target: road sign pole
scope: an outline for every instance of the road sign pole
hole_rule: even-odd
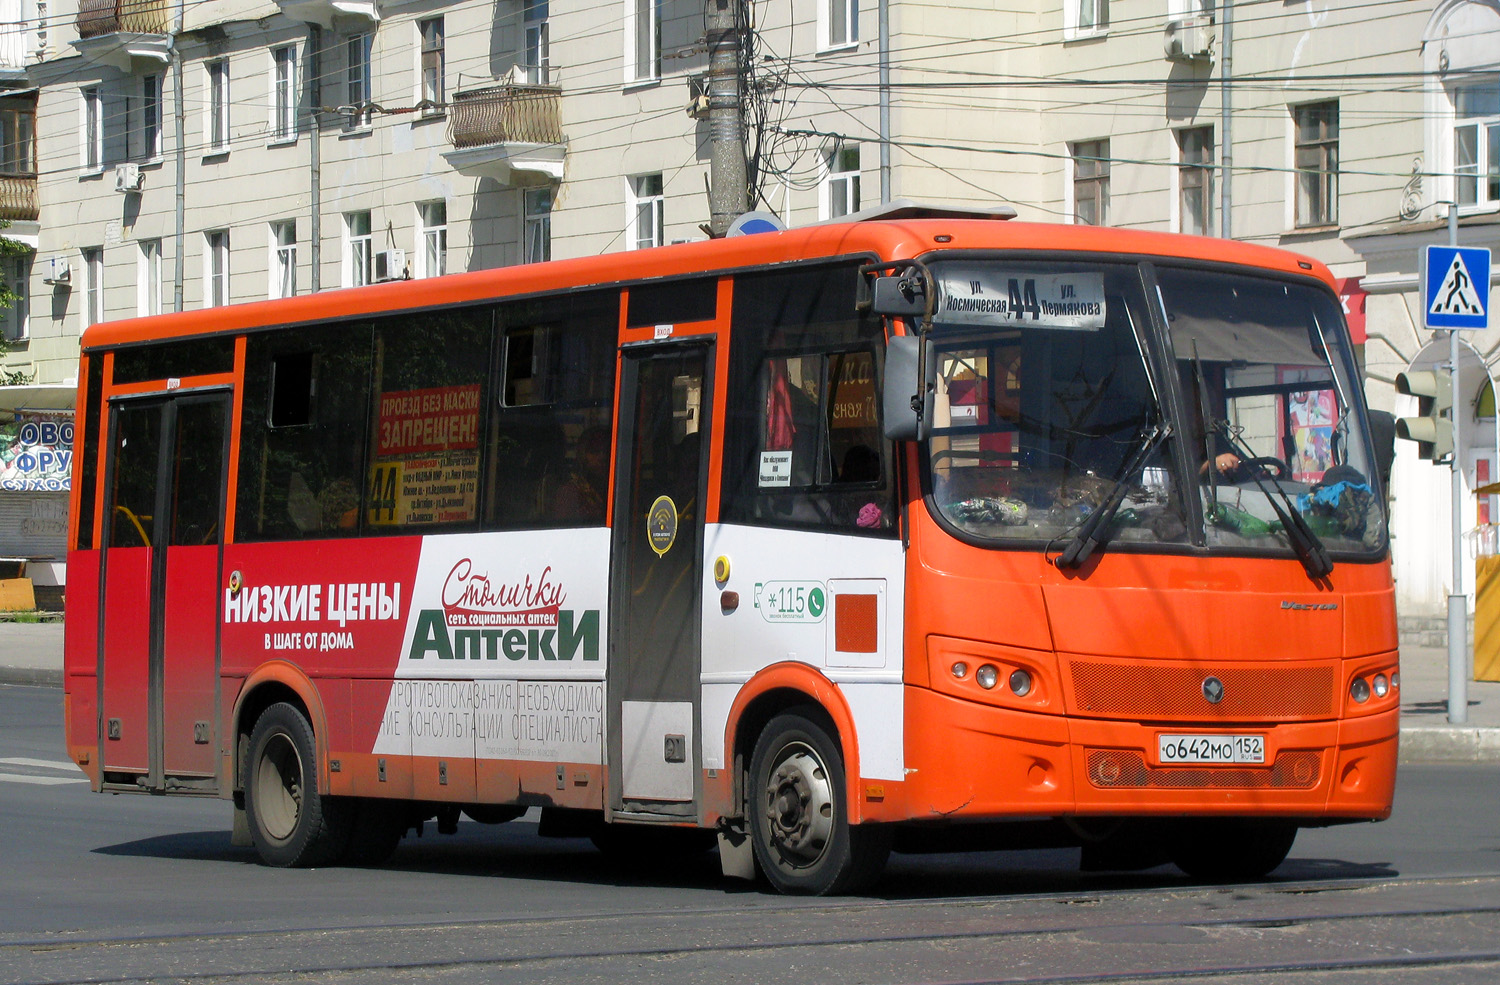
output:
[[[1464,404],[1459,383],[1459,331],[1453,328],[1449,333],[1449,366],[1452,400],[1450,411],[1453,437],[1450,464],[1451,498],[1451,530],[1452,578],[1447,610],[1448,662],[1449,678],[1447,716],[1450,724],[1462,725],[1467,723],[1467,649],[1467,595],[1463,592],[1462,523],[1462,460],[1464,445],[1461,439],[1461,425]],[[1457,247],[1458,213],[1456,205],[1450,205],[1448,212],[1449,245]]]

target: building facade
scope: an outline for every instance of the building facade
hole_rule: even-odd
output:
[[[704,0],[214,0],[7,0],[17,5],[24,94],[0,99],[34,106],[35,257],[6,276],[25,287],[27,316],[8,364],[33,371],[39,384],[72,382],[80,330],[95,321],[702,238],[710,210]],[[1448,210],[1457,210],[1459,242],[1500,248],[1500,3],[1494,0],[1216,4],[1195,0],[800,0],[739,4],[750,206],[802,225],[897,197],[953,205],[1014,205],[1023,220],[1096,223],[1234,237],[1287,247],[1321,259],[1344,279],[1375,408],[1404,412],[1391,386],[1396,373],[1427,357],[1416,266],[1421,245],[1446,241]],[[1401,611],[1440,618],[1447,590],[1446,476],[1400,442],[1392,485]],[[1500,328],[1473,338],[1475,392],[1460,394],[1470,440],[1463,452],[1470,488],[1498,476],[1488,366],[1500,349]],[[1465,529],[1482,530],[1500,504],[1466,497]]]

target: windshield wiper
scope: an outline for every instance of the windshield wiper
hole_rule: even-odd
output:
[[[1172,432],[1169,425],[1153,425],[1142,433],[1142,439],[1109,490],[1101,504],[1090,514],[1056,562],[1057,566],[1070,569],[1079,567],[1108,540],[1110,524],[1122,504],[1129,485],[1128,480],[1138,472],[1153,449]]]
[[[1278,496],[1271,496],[1262,478],[1263,470],[1251,467],[1247,471],[1278,517],[1290,545],[1310,578],[1318,580],[1332,573],[1333,565],[1325,547],[1303,518],[1280,481],[1274,476],[1267,475]],[[1206,465],[1210,483],[1211,504],[1209,508],[1210,519],[1220,506],[1218,500],[1212,434],[1221,434],[1234,453],[1244,462],[1252,462],[1256,457],[1241,443],[1237,441],[1227,421],[1210,421],[1207,412],[1207,387],[1201,364],[1194,345],[1193,364],[1200,397],[1199,405],[1200,425],[1205,436]]]

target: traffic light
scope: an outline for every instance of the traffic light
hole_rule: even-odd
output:
[[[1408,371],[1396,375],[1396,389],[1398,393],[1418,397],[1418,417],[1397,418],[1395,428],[1396,437],[1419,442],[1419,456],[1434,462],[1446,460],[1453,453],[1452,394],[1451,377],[1445,372],[1423,371]]]

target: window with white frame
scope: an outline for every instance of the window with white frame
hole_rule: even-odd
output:
[[[345,104],[356,109],[351,111],[345,128],[367,127],[372,117],[367,105],[372,102],[371,62],[373,33],[362,33],[349,36],[345,42]]]
[[[442,16],[418,20],[420,66],[420,87],[419,100],[434,104],[427,112],[441,113],[441,105],[445,100],[445,42],[444,21]]]
[[[206,231],[204,235],[205,250],[204,271],[205,282],[204,307],[211,308],[227,305],[230,301],[230,262],[229,231],[225,229]]]
[[[642,249],[663,245],[664,205],[664,187],[662,174],[657,173],[627,177],[628,239],[630,249]]]
[[[625,83],[655,81],[661,76],[661,0],[625,0]]]
[[[81,315],[83,328],[103,321],[103,247],[93,247],[80,250],[83,277],[81,303]]]
[[[447,247],[447,232],[446,203],[442,201],[418,203],[419,235],[419,268],[417,274],[419,278],[441,276],[446,273]]]
[[[1108,30],[1109,20],[1108,0],[1064,0],[1064,38],[1068,39],[1095,36]]]
[[[269,287],[269,296],[274,299],[292,297],[297,294],[296,270],[297,266],[297,231],[295,219],[271,222],[270,227],[270,261],[271,281]]]
[[[1500,204],[1500,75],[1471,77],[1449,86],[1454,114],[1453,137],[1452,143],[1454,182],[1453,199],[1461,206],[1495,207]]]
[[[1212,198],[1213,192],[1212,172],[1214,141],[1214,127],[1208,126],[1182,129],[1176,132],[1178,159],[1177,174],[1178,196],[1178,214],[1177,231],[1195,235],[1210,235],[1213,210]]]
[[[162,76],[150,73],[140,79],[140,94],[132,108],[129,137],[130,141],[129,153],[130,159],[148,161],[160,158],[162,153],[161,135],[162,131]]]
[[[362,286],[372,282],[372,251],[371,214],[367,211],[344,213],[344,242],[343,261],[344,271],[343,286]]]
[[[1332,226],[1338,222],[1339,116],[1338,102],[1334,100],[1293,107],[1295,191],[1295,226],[1300,227]]]
[[[137,259],[137,316],[144,316],[161,314],[161,273],[162,241],[158,239],[139,240]]]
[[[854,45],[858,43],[858,23],[859,5],[858,0],[820,0],[819,13],[820,26],[819,47],[826,50]]]
[[[0,331],[7,342],[25,341],[29,335],[29,285],[34,254],[28,252],[4,258],[3,265],[4,282],[11,295],[9,306],[0,311]]]
[[[1108,221],[1110,161],[1108,140],[1077,141],[1071,145],[1072,169],[1073,219],[1077,224],[1105,225]]]
[[[206,153],[213,154],[227,152],[229,148],[230,130],[229,65],[227,59],[216,59],[205,64],[208,90],[206,105],[205,135]]]
[[[103,96],[101,86],[88,86],[81,90],[82,103],[81,112],[81,165],[88,170],[97,170],[103,167]]]
[[[1216,0],[1168,0],[1168,20],[1178,20],[1191,17],[1207,19],[1211,21],[1215,14],[1217,5]]]
[[[820,218],[825,219],[839,218],[858,211],[860,206],[860,158],[858,145],[842,144],[824,155],[825,170],[821,200]]]
[[[523,66],[528,84],[545,85],[550,84],[550,36],[548,0],[525,0],[523,25],[524,39]]]
[[[289,45],[272,48],[272,115],[271,126],[273,143],[294,141],[298,134],[297,106],[296,51],[294,46]]]
[[[524,236],[524,262],[529,263],[550,261],[551,222],[554,188],[550,187],[523,190]]]

